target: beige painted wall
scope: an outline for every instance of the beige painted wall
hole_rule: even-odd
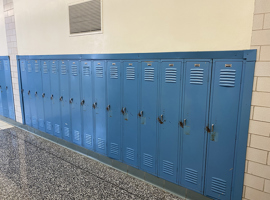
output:
[[[249,49],[251,35],[253,14],[254,10],[254,0],[228,0],[224,1],[216,0],[146,0],[103,0],[103,34],[99,34],[74,37],[69,37],[68,3],[72,3],[77,0],[14,0],[15,17],[18,43],[18,51],[19,55],[54,54],[108,53],[143,52],[193,51],[218,50],[232,50]]]
[[[3,0],[0,0],[0,56],[6,56],[8,55],[7,42],[6,35],[5,22],[3,8]]]

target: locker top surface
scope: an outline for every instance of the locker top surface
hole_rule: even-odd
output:
[[[9,60],[9,56],[0,56],[0,59],[3,60]]]
[[[99,59],[104,60],[118,60],[147,59],[243,59],[247,61],[256,61],[256,55],[257,49],[253,49],[251,50],[226,51],[212,51],[190,52],[168,52],[146,53],[135,53],[113,54],[76,54],[54,55],[17,55],[17,59],[29,59],[34,60],[32,59],[54,60],[82,60],[87,60],[91,59],[95,60]]]

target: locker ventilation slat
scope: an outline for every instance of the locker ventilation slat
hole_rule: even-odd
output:
[[[98,138],[98,148],[104,150],[105,148],[105,143],[104,139]]]
[[[92,145],[92,136],[90,134],[86,134],[85,138],[86,140],[86,144],[90,145],[91,147]]]
[[[77,65],[72,65],[72,74],[73,76],[77,76],[78,74],[77,69]]]
[[[47,64],[44,64],[43,67],[43,73],[46,74],[48,73],[48,68]]]
[[[32,116],[32,125],[35,127],[37,127],[37,120],[36,116]]]
[[[116,66],[111,66],[110,69],[110,78],[113,79],[118,79],[118,67]]]
[[[150,68],[145,68],[144,73],[144,80],[147,81],[154,81],[154,76],[155,76],[154,72],[154,68],[152,68],[148,67]]]
[[[130,148],[127,148],[126,151],[126,158],[130,160],[134,161],[135,158],[134,149]]]
[[[113,154],[118,155],[119,151],[119,145],[115,143],[111,143],[111,151],[110,149],[111,154]]]
[[[56,74],[57,72],[57,68],[55,64],[53,64],[52,67],[52,73]]]
[[[186,168],[185,171],[185,181],[192,183],[197,185],[198,177],[198,171],[188,168]]]
[[[80,132],[75,130],[74,131],[74,139],[77,141],[81,140],[80,139]]]
[[[52,128],[51,123],[52,122],[47,121],[46,124],[46,129],[50,131],[51,131]]]
[[[39,127],[44,128],[44,120],[43,119],[39,119]]]
[[[135,80],[135,68],[133,67],[127,67],[126,70],[126,79],[129,80]]]
[[[236,70],[230,69],[221,69],[220,72],[220,77],[219,84],[220,86],[229,87],[233,87],[235,86],[235,82]]]
[[[59,133],[58,134],[60,133],[60,126],[57,124],[55,124],[55,133]]]
[[[96,77],[99,78],[103,78],[103,67],[101,66],[96,66]]]
[[[25,71],[25,65],[23,61],[21,64],[21,70],[24,71]],[[0,70],[2,66],[0,63]]]
[[[164,160],[163,161],[163,173],[173,176],[174,172],[173,174],[173,165],[175,165],[171,162]]]
[[[9,66],[7,62],[4,62],[4,64],[5,70],[9,70]]]
[[[0,70],[4,69],[3,68],[1,61],[0,64]],[[25,71],[23,69],[22,67],[22,71]],[[22,64],[22,66],[23,66],[23,65]]]
[[[30,62],[27,67],[28,67],[28,72],[32,72],[32,68]]]
[[[38,73],[39,71],[39,65],[37,64],[35,64],[35,72]]]
[[[27,115],[25,116],[26,120],[26,124],[31,124],[31,120],[30,115]]]
[[[67,69],[66,65],[62,65],[61,68],[61,73],[62,75],[66,75],[67,73]]]
[[[90,67],[88,66],[83,66],[83,75],[86,76],[90,76]]]
[[[153,167],[153,156],[152,156],[148,154],[144,153],[143,160],[143,164],[148,167],[151,168]]]
[[[190,84],[196,84],[201,85],[203,84],[204,70],[205,69],[201,69],[195,68],[197,69],[190,69]]]
[[[212,177],[211,189],[212,191],[221,195],[225,195],[226,191],[226,181],[215,177]]]
[[[168,83],[176,83],[177,73],[177,69],[175,68],[166,68],[165,75],[165,82]]]
[[[65,137],[70,137],[69,128],[68,127],[64,127],[64,133]]]

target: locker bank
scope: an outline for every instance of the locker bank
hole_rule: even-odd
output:
[[[73,55],[65,55],[17,56],[19,64],[21,95],[21,101],[23,105],[24,122],[29,126],[85,148],[142,171],[214,199],[237,199],[241,195],[237,189],[242,181],[245,162],[243,155],[245,151],[244,145],[247,141],[247,129],[256,54],[254,50],[245,51],[184,53],[180,52],[164,53]]]

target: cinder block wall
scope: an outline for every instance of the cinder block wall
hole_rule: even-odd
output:
[[[249,138],[247,146],[246,169],[244,184],[243,200],[270,200],[270,0],[255,0],[255,6],[251,46],[252,49],[257,49],[257,61],[255,69],[255,73],[253,91],[249,132]]]

